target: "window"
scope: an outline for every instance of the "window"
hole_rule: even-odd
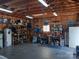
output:
[[[43,25],[43,32],[50,32],[50,25]]]

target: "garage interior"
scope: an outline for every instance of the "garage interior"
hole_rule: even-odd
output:
[[[79,0],[0,0],[0,59],[60,59],[78,59],[79,53],[79,21]]]

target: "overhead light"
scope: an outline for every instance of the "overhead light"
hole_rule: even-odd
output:
[[[27,18],[32,19],[34,18],[31,16],[26,16]]]
[[[44,5],[46,7],[50,6],[43,0],[37,0]]]
[[[54,16],[58,16],[56,12],[53,12],[53,14]]]
[[[5,12],[12,13],[14,12],[3,8],[0,8],[0,10]]]
[[[33,14],[33,16],[36,16],[34,17],[38,16],[42,16],[44,14]]]

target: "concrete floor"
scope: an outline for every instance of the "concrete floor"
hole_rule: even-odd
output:
[[[65,51],[67,50],[63,50],[52,48],[42,47],[37,45],[27,44],[22,44],[24,45],[20,45],[18,46],[12,47],[1,49],[0,50],[0,55],[2,55],[8,58],[9,59],[77,59],[70,50]]]

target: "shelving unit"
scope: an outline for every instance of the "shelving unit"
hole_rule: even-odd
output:
[[[13,32],[13,45],[21,43],[24,43],[28,41],[27,38],[27,30],[25,25],[13,25],[16,31],[17,32]]]
[[[62,25],[58,23],[59,24],[56,23],[54,24],[52,24],[51,27],[51,31],[53,34],[55,40],[59,42],[59,46],[61,44],[62,38],[63,37],[62,34],[63,30],[63,26]]]

